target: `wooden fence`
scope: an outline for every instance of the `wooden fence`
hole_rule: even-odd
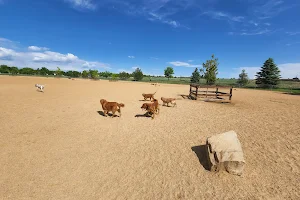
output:
[[[190,84],[190,88],[189,97],[190,99],[197,100],[199,96],[199,98],[207,98],[204,100],[209,101],[215,101],[226,102],[227,98],[226,100],[227,97],[229,102],[230,102],[232,98],[232,92],[233,88],[231,87],[221,86],[203,85],[194,84]],[[229,91],[229,93],[219,91],[219,89],[228,89]]]

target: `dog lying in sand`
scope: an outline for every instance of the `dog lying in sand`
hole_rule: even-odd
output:
[[[44,92],[44,88],[45,86],[44,85],[36,84],[35,83],[35,87],[39,89],[39,91]]]
[[[173,107],[177,106],[176,101],[176,99],[174,98],[167,98],[161,97],[161,99],[163,102],[163,107],[166,103],[169,108],[169,103],[173,105]]]
[[[141,107],[141,109],[146,110],[148,114],[150,114],[153,120],[155,115],[155,114],[159,114],[159,105],[158,100],[154,99],[153,100],[152,102],[154,103],[144,103]]]
[[[121,107],[125,107],[126,106],[122,103],[113,102],[109,102],[104,99],[101,99],[100,102],[102,106],[104,113],[105,116],[107,116],[108,112],[112,111],[112,116],[110,117],[114,117],[116,112],[118,111],[119,113],[120,118],[121,116]]]
[[[143,96],[145,101],[149,98],[150,98],[150,102],[153,98],[154,100],[154,96],[156,93],[156,92],[152,94],[147,94],[143,93],[142,96]]]

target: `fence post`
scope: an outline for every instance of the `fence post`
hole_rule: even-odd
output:
[[[231,100],[232,96],[232,88],[233,90],[232,86],[230,89],[230,93],[229,100]]]
[[[216,89],[216,99],[218,96],[218,86]]]
[[[196,88],[196,101],[198,97],[198,85]]]

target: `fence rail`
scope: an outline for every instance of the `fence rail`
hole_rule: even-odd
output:
[[[230,102],[232,98],[232,92],[233,88],[231,87],[222,86],[214,85],[216,86],[210,85],[204,85],[190,84],[190,89],[189,98],[195,100],[197,100],[199,96],[199,98],[203,98],[205,97],[207,101],[220,101],[224,102],[227,100],[223,97],[228,97],[228,101]],[[229,89],[229,93],[225,92],[221,92],[218,90],[222,88],[223,89]],[[210,88],[214,88],[216,90],[207,90]],[[199,89],[203,89],[206,88],[206,90],[201,90]]]

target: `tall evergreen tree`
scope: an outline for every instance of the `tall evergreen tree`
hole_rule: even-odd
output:
[[[199,83],[200,81],[200,71],[199,73],[198,68],[196,68],[192,74],[191,79],[191,83]]]
[[[278,83],[280,79],[280,71],[272,58],[268,58],[270,59],[266,60],[261,68],[260,72],[257,72],[256,79],[256,84],[257,84],[263,87],[270,87],[278,84]]]
[[[248,82],[249,81],[248,76],[244,69],[243,69],[241,73],[240,75],[239,73],[239,79],[237,81],[238,84],[242,86],[246,85]]]
[[[216,77],[218,73],[218,71],[217,73],[219,62],[218,64],[218,59],[214,57],[214,55],[213,54],[211,59],[206,61],[206,63],[203,63],[204,78],[206,79],[206,83],[209,84],[214,84],[217,79],[217,77]]]

